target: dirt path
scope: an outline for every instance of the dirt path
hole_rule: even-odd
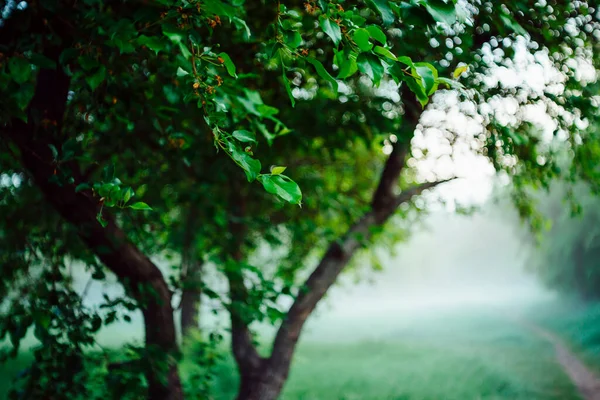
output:
[[[579,391],[583,399],[588,400],[600,400],[600,379],[596,374],[589,370],[581,360],[566,347],[562,340],[553,334],[537,326],[530,324],[526,324],[528,328],[532,330],[541,337],[547,340],[554,345],[558,361]]]

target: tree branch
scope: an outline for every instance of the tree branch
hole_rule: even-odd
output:
[[[421,112],[421,108],[414,95],[409,90],[407,85],[403,85],[401,94],[404,101],[404,107],[403,126],[399,139],[394,145],[393,149],[386,162],[380,177],[379,183],[372,199],[371,207],[377,218],[377,223],[383,223],[387,217],[388,214],[396,209],[395,198],[394,192],[398,185],[399,178],[406,164],[405,162],[410,150],[410,143],[419,120]]]
[[[410,201],[412,197],[447,181],[430,182],[419,185],[404,191],[398,195],[394,194],[401,173],[405,166],[406,158],[410,149],[410,142],[420,118],[421,108],[416,102],[415,96],[404,87],[403,94],[405,112],[402,133],[403,141],[396,144],[385,164],[371,203],[371,209],[352,225],[344,235],[330,245],[320,262],[305,283],[288,312],[275,337],[272,353],[266,365],[266,373],[277,378],[282,386],[287,377],[293,353],[304,323],[355,253],[372,235],[372,228],[384,224],[401,204]]]

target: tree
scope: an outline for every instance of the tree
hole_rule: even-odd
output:
[[[203,260],[214,260],[229,280],[229,297],[223,300],[231,315],[231,347],[241,374],[239,399],[276,399],[287,377],[294,350],[306,319],[359,249],[368,245],[394,215],[406,214],[412,198],[447,181],[452,175],[418,183],[417,170],[407,164],[422,112],[438,88],[462,88],[455,80],[468,69],[464,82],[481,93],[471,101],[481,105],[494,96],[514,96],[513,90],[500,87],[485,88],[480,79],[493,65],[480,55],[484,47],[520,33],[557,55],[553,60],[561,68],[578,48],[588,49],[597,23],[587,3],[531,5],[526,1],[500,4],[441,1],[294,2],[192,1],[59,1],[5,2],[0,33],[1,70],[0,129],[3,175],[16,181],[3,187],[1,205],[7,216],[0,231],[7,240],[2,253],[3,287],[10,308],[2,320],[2,334],[9,334],[16,350],[29,325],[44,346],[35,351],[39,362],[21,387],[26,398],[62,398],[87,390],[73,373],[63,373],[51,387],[41,387],[38,377],[59,367],[61,357],[85,361],[84,351],[101,325],[126,317],[121,309],[140,309],[144,317],[146,344],[140,355],[148,384],[148,399],[177,399],[183,396],[176,364],[178,350],[171,294],[183,288],[192,325],[199,292],[219,296],[195,277]],[[541,185],[560,174],[553,155],[524,121],[508,127],[486,114],[486,131],[479,139],[479,152],[512,176],[521,187]],[[102,280],[104,266],[117,276],[128,292],[123,299],[107,299],[103,310],[86,309],[69,285],[68,261],[83,261]],[[280,325],[269,357],[260,357],[253,342],[250,324],[265,317]],[[272,272],[252,265],[249,259],[263,241],[284,249],[285,256]],[[169,282],[148,256],[163,253],[179,253],[184,274]],[[561,92],[520,95],[523,105],[537,98],[560,103],[564,97]],[[309,257],[321,256],[306,282],[300,279]],[[282,314],[276,300],[284,295],[294,299],[291,308]],[[27,214],[34,207],[45,207],[40,221]],[[526,215],[527,200],[522,191],[516,201]],[[580,163],[573,163],[573,175],[585,175]],[[576,35],[563,34],[573,18]],[[588,145],[569,137],[574,147],[585,149]],[[384,140],[392,150],[387,155],[379,150]],[[375,180],[365,164],[380,172]],[[506,60],[512,46],[504,45]],[[264,174],[262,164],[274,166]]]
[[[599,296],[598,289],[599,276],[598,271],[598,228],[597,197],[591,194],[588,187],[581,185],[572,191],[562,186],[554,185],[552,194],[539,200],[544,217],[548,219],[550,227],[539,235],[537,246],[533,247],[528,257],[528,265],[540,278],[547,286],[560,292],[577,297],[586,301],[596,300]],[[570,197],[572,202],[565,201],[563,197]]]

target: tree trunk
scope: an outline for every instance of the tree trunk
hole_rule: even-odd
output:
[[[201,257],[199,257],[196,245],[197,229],[196,224],[198,217],[198,206],[194,201],[189,207],[189,211],[183,234],[182,247],[181,253],[182,259],[181,271],[183,288],[181,302],[181,332],[183,339],[191,330],[199,328],[199,315],[201,298],[202,268]]]
[[[385,164],[371,202],[371,209],[349,227],[346,233],[337,240],[331,243],[325,254],[296,297],[277,332],[274,342],[271,357],[260,360],[258,367],[241,363],[244,359],[240,357],[236,358],[241,376],[240,391],[237,400],[273,400],[277,399],[288,376],[294,352],[303,327],[309,316],[357,251],[372,235],[372,228],[383,225],[394,213],[399,206],[424,191],[446,181],[428,182],[413,187],[396,194],[399,179],[409,152],[411,138],[419,120],[421,108],[408,88],[403,87],[403,96],[405,111],[403,126],[405,141],[396,143]],[[234,341],[234,348],[248,348],[247,344],[240,342],[237,347]],[[233,295],[234,281],[230,278]],[[235,325],[231,325],[235,334]],[[245,294],[241,293],[242,300]]]
[[[128,294],[138,302],[144,318],[146,348],[159,355],[151,359],[153,368],[148,368],[147,377],[149,387],[148,398],[152,400],[181,400],[183,396],[174,355],[178,351],[170,290],[161,272],[155,264],[132,244],[110,215],[106,215],[107,227],[102,227],[96,219],[102,207],[101,202],[89,191],[76,192],[75,187],[83,181],[79,165],[73,160],[57,166],[50,148],[60,149],[67,137],[62,129],[70,79],[59,66],[55,69],[39,69],[34,95],[27,109],[28,123],[15,118],[6,126],[0,128],[0,135],[9,139],[19,148],[22,163],[46,198],[66,221],[76,227],[82,240],[110,270],[114,272],[127,289]],[[59,64],[59,58],[62,48],[50,47],[44,52],[45,56]],[[72,183],[64,182],[56,183],[56,169],[73,177]],[[40,115],[54,124],[43,124]]]
[[[199,329],[199,315],[201,303],[201,298],[202,292],[200,287],[201,283],[202,267],[201,263],[192,263],[187,271],[189,275],[183,284],[185,285],[182,293],[181,306],[181,328],[182,336],[184,337],[192,330]]]
[[[285,382],[285,378],[279,374],[270,372],[267,368],[266,370],[256,370],[241,374],[240,386],[237,398],[236,400],[276,400],[279,396]]]

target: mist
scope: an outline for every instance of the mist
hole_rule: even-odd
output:
[[[556,295],[542,286],[533,274],[527,272],[526,255],[535,249],[528,239],[530,234],[521,222],[512,206],[506,202],[494,202],[488,196],[480,198],[473,215],[460,215],[447,208],[439,208],[414,222],[406,239],[390,248],[378,244],[362,254],[336,284],[311,317],[304,331],[302,341],[345,340],[349,341],[380,338],[424,320],[471,310],[493,313],[506,310],[518,310],[554,299]],[[113,275],[105,282],[91,280],[89,274],[74,266],[74,285],[78,292],[85,293],[83,302],[92,307],[101,304],[106,296],[113,298],[123,295],[123,290]],[[142,342],[143,336],[141,315],[135,312],[130,323],[119,322],[102,330],[97,341],[104,345],[115,345],[128,341]],[[220,305],[205,298],[202,305],[201,326],[210,329],[226,329],[229,324],[224,308],[216,317],[211,311]],[[208,276],[211,285],[217,292],[226,293],[226,282],[217,275]],[[272,336],[274,327],[257,323],[254,328],[266,339]],[[173,261],[154,257],[164,273],[168,273]],[[376,270],[370,259],[371,252],[375,252],[382,268]],[[282,309],[290,303],[283,300]]]
[[[444,211],[440,211],[427,216],[408,240],[397,245],[391,252],[381,248],[377,249],[383,260],[383,270],[375,271],[367,264],[344,276],[319,308],[309,324],[306,335],[312,339],[324,339],[325,332],[333,338],[344,337],[349,340],[381,337],[416,321],[451,313],[473,311],[490,313],[523,310],[533,305],[556,299],[556,294],[543,287],[528,270],[526,263],[528,253],[535,250],[532,243],[523,239],[529,236],[526,227],[521,224],[515,211],[505,204],[488,204],[472,215],[460,215]],[[348,330],[349,325],[367,325],[377,321],[377,329]]]

